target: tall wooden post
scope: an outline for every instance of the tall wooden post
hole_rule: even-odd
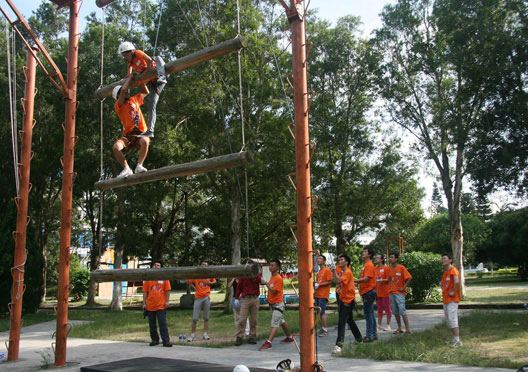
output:
[[[299,294],[300,304],[299,309],[301,343],[300,347],[301,367],[302,372],[312,371],[315,360],[315,348],[314,335],[315,331],[313,301],[313,293],[312,272],[313,268],[312,253],[312,238],[310,168],[310,147],[308,117],[307,59],[304,16],[304,0],[290,0],[291,7],[286,11],[291,25],[293,65],[294,114],[295,132],[297,211],[297,225],[299,280]]]
[[[15,244],[14,266],[11,270],[13,280],[11,298],[11,302],[9,305],[11,320],[8,353],[8,361],[18,361],[19,353],[20,334],[21,324],[22,302],[25,287],[24,284],[24,271],[27,254],[26,247],[26,233],[28,222],[28,197],[30,185],[30,174],[31,152],[34,106],[36,66],[36,60],[33,54],[28,49],[25,71],[25,94],[23,102],[24,117],[23,122],[22,136],[21,161],[19,165],[19,174],[20,180],[19,193],[15,200],[17,207],[17,216],[16,231],[14,232]]]
[[[74,173],[73,173],[75,137],[75,121],[77,105],[76,93],[78,70],[78,50],[80,37],[79,30],[79,15],[81,0],[72,0],[69,4],[70,10],[68,64],[67,69],[67,88],[65,100],[64,144],[62,194],[60,241],[60,253],[58,287],[57,319],[56,334],[55,366],[64,366],[66,362],[66,350],[68,326],[68,298],[70,290],[69,284],[70,255],[72,208],[72,194]]]

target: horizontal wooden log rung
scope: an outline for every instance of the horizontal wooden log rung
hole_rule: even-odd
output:
[[[243,48],[247,47],[247,39],[242,36],[239,36],[235,38],[204,49],[165,64],[165,71],[167,75],[176,72],[184,70],[203,62],[220,57],[226,54],[237,51]],[[111,96],[113,88],[118,85],[123,85],[127,80],[123,79],[119,81],[102,87],[95,91],[95,95],[99,100]],[[148,70],[141,74],[136,76],[132,81],[131,86],[138,86],[147,82],[153,79],[158,75],[155,69],[153,70]]]
[[[90,279],[97,282],[128,281],[165,280],[172,280],[176,279],[180,280],[193,279],[222,278],[247,277],[257,277],[259,270],[258,264],[248,264],[244,265],[205,266],[181,267],[177,267],[138,269],[122,269],[100,270],[91,271]]]
[[[252,160],[249,152],[239,152],[230,154],[183,164],[173,165],[151,170],[146,172],[135,174],[121,178],[113,178],[99,181],[95,183],[95,188],[99,190],[105,190],[127,186],[172,178],[197,174],[201,174],[224,169],[247,165]]]

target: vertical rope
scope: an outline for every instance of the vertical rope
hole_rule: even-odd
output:
[[[102,180],[104,176],[104,172],[103,165],[104,167],[103,156],[103,137],[104,133],[103,126],[103,119],[104,99],[100,101],[100,180]],[[101,33],[101,47],[100,70],[100,84],[99,88],[103,86],[104,58],[104,46],[105,24],[105,8],[102,8]],[[99,232],[98,241],[99,249],[97,263],[98,261],[98,268],[102,251],[102,237],[103,225],[102,221],[103,217],[103,202],[104,192],[100,190],[99,207]]]
[[[16,110],[16,94],[13,93],[13,86],[17,87],[16,86],[16,70],[11,71],[11,55],[10,40],[8,23],[6,21],[5,26],[5,30],[7,55],[8,75],[9,104],[10,112],[10,117],[13,161],[15,181],[16,191],[17,197],[19,194],[19,183],[18,160],[18,144],[17,133]],[[17,56],[14,55],[14,60]],[[12,53],[14,54],[14,48]]]
[[[243,93],[242,78],[241,55],[241,50],[239,50],[237,54],[238,64],[239,91],[239,103],[241,123],[242,141],[242,147],[241,151],[245,150],[246,145],[245,138],[245,126],[243,104]],[[248,193],[248,186],[247,167],[244,167],[245,191],[246,232],[247,254],[248,259],[250,255],[249,230],[249,216]],[[237,36],[240,36],[241,32],[240,17],[240,5],[239,0],[237,0]]]
[[[161,18],[163,11],[163,5],[162,1],[160,1],[159,12],[157,27],[155,42],[153,53],[153,59],[156,55],[156,52],[158,40],[159,30],[160,28]]]

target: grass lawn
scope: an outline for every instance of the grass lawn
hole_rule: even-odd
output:
[[[469,365],[484,367],[497,367],[518,369],[521,365],[528,365],[528,355],[526,351],[526,341],[528,337],[528,317],[525,311],[498,312],[488,311],[473,311],[460,319],[461,338],[464,344],[461,348],[454,349],[443,341],[452,340],[452,331],[443,324],[426,331],[409,335],[399,336],[387,341],[379,341],[371,344],[349,345],[345,347],[343,355],[350,358],[365,358],[381,360],[400,360],[420,362]]]
[[[475,288],[467,287],[466,295],[463,299],[462,304],[487,304],[494,303],[492,304],[505,303],[528,303],[528,289],[510,288],[491,289],[483,288]]]
[[[139,342],[150,342],[148,320],[142,317],[142,311],[125,310],[121,312],[70,310],[68,319],[77,320],[90,320],[94,322],[73,328],[69,335],[73,337]],[[208,333],[211,337],[210,341],[201,341],[201,334],[203,330],[203,322],[199,320],[197,330],[197,340],[188,346],[197,346],[220,347],[233,345],[235,337],[235,331],[233,314],[225,313],[221,310],[212,310]],[[190,333],[192,314],[192,310],[176,310],[167,312],[167,320],[171,339],[176,343],[179,334],[185,333],[188,337]],[[268,336],[270,329],[270,323],[271,311],[261,310],[258,317],[257,339],[262,341]],[[284,314],[292,333],[299,333],[299,321],[298,310],[286,310]],[[337,324],[337,313],[328,312],[329,324]],[[282,338],[283,333],[280,329],[277,338]]]

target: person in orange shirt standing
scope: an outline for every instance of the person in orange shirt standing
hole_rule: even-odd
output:
[[[191,334],[187,340],[190,342],[194,341],[197,324],[199,320],[201,311],[203,310],[204,329],[203,336],[203,340],[211,340],[207,332],[210,313],[210,286],[216,282],[216,279],[195,279],[187,281],[191,288],[195,290],[192,321]],[[208,266],[207,261],[202,261],[200,266]]]
[[[398,327],[394,334],[403,333],[400,316],[403,317],[406,330],[405,333],[411,333],[408,318],[406,311],[405,304],[406,288],[410,283],[412,276],[403,265],[398,264],[399,254],[397,253],[391,253],[389,259],[391,266],[389,269],[389,288],[391,308],[397,322]]]
[[[341,288],[340,293],[341,305],[339,310],[338,333],[336,344],[333,350],[333,354],[341,354],[345,336],[346,324],[348,324],[355,338],[358,343],[362,342],[362,335],[353,318],[353,310],[355,306],[355,287],[353,274],[349,267],[350,263],[350,259],[348,255],[344,254],[340,254],[338,260],[338,265],[341,269],[341,276],[336,275],[335,279]]]
[[[328,322],[327,317],[325,314],[330,292],[330,287],[333,279],[333,275],[330,269],[326,267],[326,257],[323,255],[319,255],[317,261],[320,268],[319,272],[317,273],[316,282],[314,285],[315,293],[315,306],[320,307],[320,316],[322,327],[318,332],[318,336],[323,337],[328,336]]]
[[[269,269],[272,275],[269,281],[264,283],[268,289],[268,302],[272,311],[271,326],[271,330],[268,338],[259,349],[260,351],[272,349],[272,342],[277,332],[279,326],[283,328],[286,336],[280,343],[286,343],[295,342],[291,334],[283,313],[285,309],[283,290],[283,279],[279,273],[281,262],[277,259],[271,259],[269,265]]]
[[[169,280],[159,280],[157,281],[145,281],[143,285],[143,309],[147,312],[149,323],[151,341],[149,346],[155,346],[159,344],[159,337],[156,324],[156,317],[158,322],[161,337],[164,347],[172,347],[170,340],[166,319],[166,312],[169,305],[169,301],[171,288]],[[161,264],[158,262],[154,262],[152,268],[160,268]]]
[[[391,312],[389,294],[388,285],[389,287],[389,269],[384,263],[384,259],[382,254],[376,254],[375,259],[376,268],[377,294],[377,298],[376,302],[378,314],[378,331],[382,330],[382,325],[383,311],[385,310],[386,315],[387,327],[383,329],[385,331],[391,331],[390,323],[391,321]]]
[[[148,170],[142,166],[147,154],[150,141],[150,137],[139,137],[146,129],[145,121],[140,107],[143,103],[144,98],[149,92],[144,84],[140,93],[130,97],[129,92],[132,76],[130,76],[122,87],[119,85],[114,88],[112,93],[113,97],[116,101],[114,107],[116,113],[121,121],[123,128],[122,136],[115,141],[113,147],[114,158],[123,166],[123,170],[119,173],[118,178],[124,177],[133,174],[132,170],[129,166],[123,153],[133,149],[139,149],[138,162],[134,173],[141,173]]]
[[[376,318],[374,314],[374,303],[376,299],[376,270],[372,261],[375,252],[370,248],[365,248],[362,252],[362,257],[365,262],[360,277],[357,281],[359,284],[359,293],[362,297],[363,305],[363,310],[366,322],[366,335],[363,341],[366,342],[370,342],[378,340]]]
[[[131,76],[135,73],[142,73],[149,69],[156,69],[157,73],[157,77],[148,82],[150,88],[150,92],[148,96],[148,114],[147,131],[139,136],[154,137],[154,131],[156,119],[156,107],[162,90],[167,82],[167,79],[165,71],[164,62],[159,56],[155,56],[154,59],[141,50],[137,50],[131,42],[125,41],[120,44],[118,50],[121,55],[128,63],[127,76]]]
[[[458,322],[458,306],[461,299],[460,275],[458,269],[452,265],[452,257],[449,253],[442,256],[442,264],[444,268],[444,271],[441,284],[443,299],[443,308],[447,324],[452,328],[454,338],[452,346],[454,347],[458,347],[462,346],[462,342],[460,338]]]

